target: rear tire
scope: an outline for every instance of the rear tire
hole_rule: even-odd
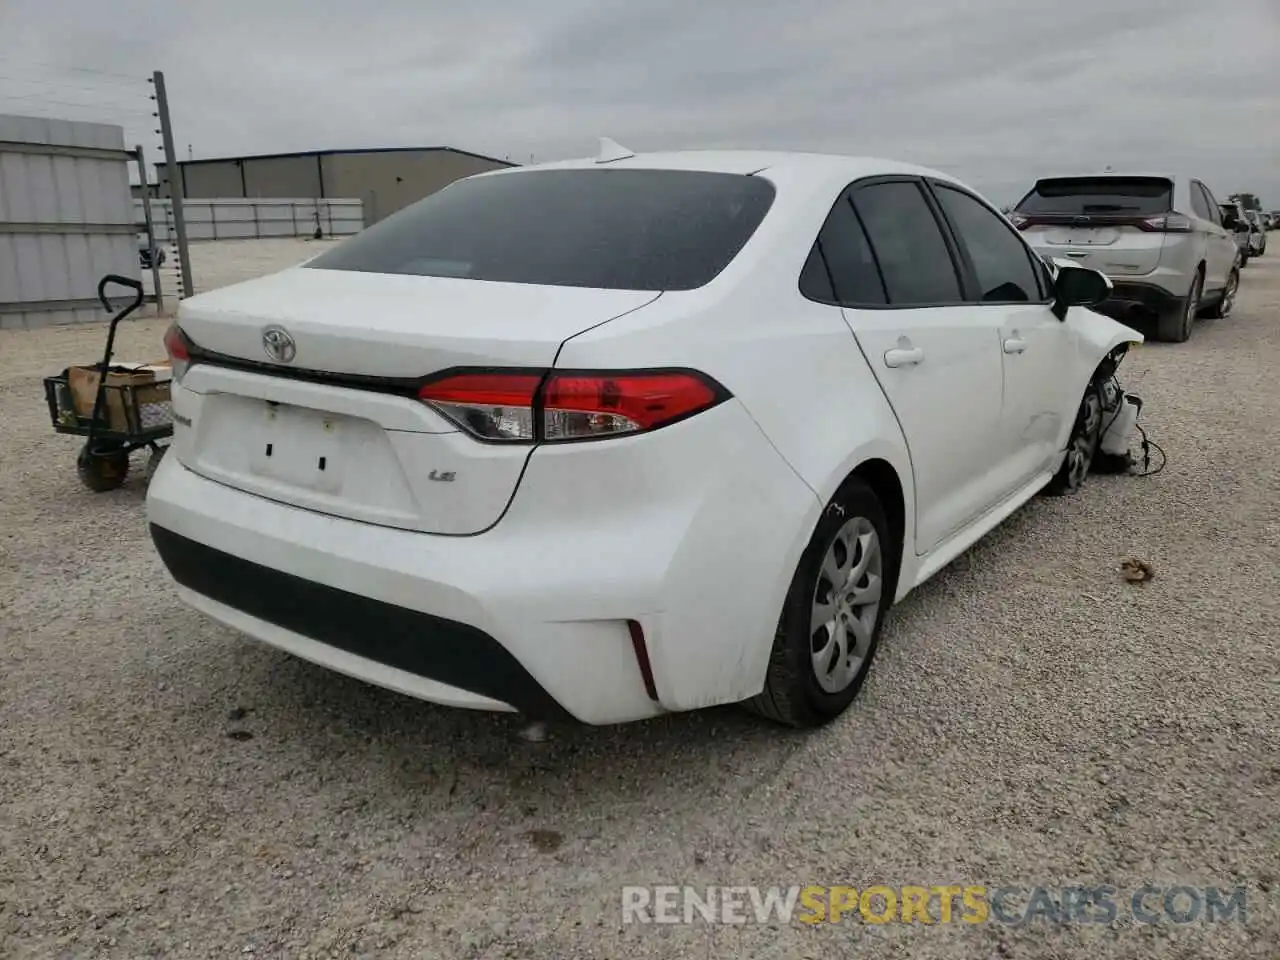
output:
[[[795,571],[778,623],[762,692],[744,704],[750,710],[782,724],[798,728],[816,728],[839,716],[855,698],[865,680],[878,645],[883,619],[892,602],[901,547],[890,540],[890,530],[882,504],[868,485],[857,477],[847,480],[826,509]]]
[[[1207,317],[1213,319],[1221,319],[1229,316],[1234,304],[1239,285],[1239,267],[1233,267],[1229,274],[1222,296],[1206,313]]]
[[[1189,339],[1194,321],[1199,312],[1204,279],[1203,272],[1197,271],[1190,290],[1180,310],[1159,316],[1157,328],[1158,337],[1161,341],[1182,343]]]

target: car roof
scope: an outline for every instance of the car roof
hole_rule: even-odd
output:
[[[507,176],[529,171],[577,169],[660,169],[752,175],[764,172],[805,175],[825,179],[842,179],[846,183],[865,177],[880,175],[909,175],[931,177],[959,184],[951,175],[922,166],[884,158],[808,152],[749,150],[691,150],[670,152],[638,153],[618,159],[599,162],[594,157],[561,161],[485,172],[479,176]]]

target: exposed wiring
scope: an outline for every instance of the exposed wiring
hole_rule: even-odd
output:
[[[1141,436],[1141,458],[1129,453],[1130,465],[1128,475],[1136,477],[1149,477],[1160,473],[1167,464],[1167,454],[1155,441],[1151,440],[1143,426],[1135,421],[1133,425]],[[1113,415],[1100,432],[1099,436],[1106,436],[1124,409],[1126,393],[1120,385],[1113,365],[1111,374],[1097,381],[1097,387],[1101,400],[1105,386],[1109,384],[1115,389],[1116,405]],[[1152,450],[1159,454],[1159,462],[1153,469],[1152,465]]]
[[[1167,463],[1167,454],[1157,443],[1149,438],[1144,428],[1140,424],[1134,423],[1135,427],[1142,436],[1142,470],[1130,473],[1136,477],[1147,477],[1156,475],[1164,469]],[[1151,465],[1151,453],[1152,449],[1160,454],[1160,463],[1153,469]]]
[[[1104,438],[1123,411],[1124,399],[1124,392],[1114,372],[1106,379],[1098,383],[1098,392],[1101,400],[1103,396],[1103,389],[1108,382],[1115,388],[1117,401],[1115,412],[1110,420],[1101,430],[1099,436]]]

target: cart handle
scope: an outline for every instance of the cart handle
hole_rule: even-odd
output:
[[[144,289],[141,281],[118,275],[108,274],[99,281],[97,290],[99,299],[109,313],[113,308],[106,295],[106,288],[108,284],[114,283],[130,288],[135,294],[133,301],[110,320],[103,358],[100,366],[98,383],[86,441],[86,449],[91,457],[96,452],[94,444],[98,420],[104,405],[107,375],[113,350],[117,327],[121,320],[140,307],[144,300]]]
[[[97,288],[98,298],[109,313],[113,308],[106,295],[106,288],[108,284],[113,283],[127,287],[134,291],[134,301],[127,310],[122,313],[119,319],[137,309],[142,303],[144,299],[144,289],[142,281],[119,275],[110,274],[105,276],[100,280]]]

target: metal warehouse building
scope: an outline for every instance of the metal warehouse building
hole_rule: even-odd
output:
[[[515,164],[505,161],[449,147],[423,147],[344,150],[330,150],[183,161],[177,163],[182,194],[189,199],[256,198],[311,198],[356,199],[364,201],[365,223],[372,223],[462,177]],[[164,182],[165,164],[157,164],[157,180]]]

